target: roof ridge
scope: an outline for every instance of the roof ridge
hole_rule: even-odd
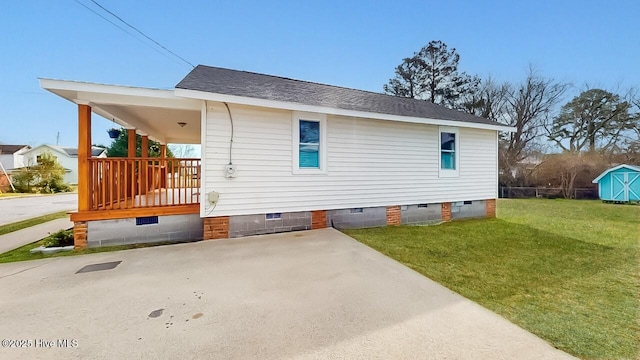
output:
[[[245,70],[239,70],[199,64],[184,77],[174,88],[178,89],[195,90],[206,92],[260,99],[297,103],[307,105],[329,107],[338,109],[358,111],[399,116],[412,117],[501,126],[506,125],[457,109],[453,109],[427,100],[395,96],[383,93],[340,86],[276,75],[266,74]]]
[[[446,109],[450,110],[457,111],[457,110],[444,107],[443,105],[436,104],[430,101],[425,99],[421,99],[397,96],[392,95],[381,92],[376,92],[368,90],[364,90],[360,89],[343,86],[327,84],[313,81],[297,79],[276,75],[267,74],[261,73],[245,70],[239,70],[221,67],[212,66],[200,64],[196,67],[202,67],[226,70],[230,71],[241,72],[254,75],[264,76],[286,80],[323,86],[354,91],[376,95],[380,95],[388,97],[395,99],[403,99],[415,101],[423,101],[429,104],[437,106],[441,106]]]

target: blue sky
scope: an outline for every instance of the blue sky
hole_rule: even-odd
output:
[[[546,76],[575,84],[572,96],[585,84],[611,89],[640,86],[640,31],[637,24],[640,3],[636,1],[372,1],[228,1],[96,0],[101,4],[190,62],[270,74],[379,92],[402,60],[432,40],[440,40],[457,49],[461,57],[460,69],[472,74],[512,81],[522,79],[532,63]],[[77,142],[77,110],[74,105],[39,88],[37,77],[43,77],[158,88],[172,88],[189,72],[190,66],[129,35],[89,11],[73,0],[31,0],[27,1],[1,1],[0,7],[0,142],[36,145],[43,143],[55,144],[58,131],[61,145],[75,146]],[[107,130],[111,122],[95,116],[93,142],[108,144]],[[95,10],[100,11],[90,0],[78,0]]]

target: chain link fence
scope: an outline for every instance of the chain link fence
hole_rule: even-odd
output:
[[[563,188],[529,187],[499,187],[499,194],[500,198],[564,198]],[[597,188],[576,188],[571,191],[571,199],[599,199]]]

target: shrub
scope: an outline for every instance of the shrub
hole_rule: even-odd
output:
[[[65,170],[57,161],[55,157],[49,153],[42,153],[38,158],[38,163],[15,172],[13,178],[15,188],[17,192],[30,193],[34,192],[47,193],[51,193],[66,192],[71,190],[70,186],[64,182],[63,178]]]
[[[44,246],[47,247],[59,247],[70,246],[74,245],[73,230],[69,229],[70,230],[61,230],[50,235],[45,239]]]
[[[56,178],[58,177],[54,178],[43,179],[38,185],[40,189],[40,193],[50,193],[69,192],[71,189],[70,185],[63,182],[62,178]]]
[[[12,178],[13,184],[15,188],[16,192],[23,193],[30,193],[34,192],[35,188],[36,180],[36,172],[29,168],[14,171]]]

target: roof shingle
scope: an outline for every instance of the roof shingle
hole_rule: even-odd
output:
[[[275,76],[208,66],[198,65],[181,81],[177,84],[175,88],[261,99],[296,103],[308,105],[392,115],[466,122],[495,125],[501,125],[493,121],[431,103],[428,101],[399,97],[378,93],[310,82]]]
[[[22,149],[26,147],[28,147],[28,145],[8,145],[0,144],[0,154],[13,154]]]

